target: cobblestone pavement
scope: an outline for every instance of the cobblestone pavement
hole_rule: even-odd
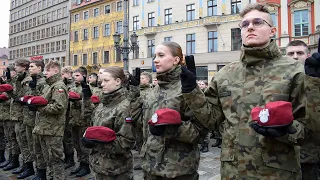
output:
[[[201,157],[200,164],[198,172],[200,175],[200,180],[220,180],[220,172],[219,174],[220,166],[220,149],[218,148],[213,148],[210,144],[209,151],[210,152],[205,153],[201,153]],[[7,172],[1,170],[0,168],[0,180],[16,180],[16,175],[11,175],[11,171]],[[81,178],[77,178],[69,176],[66,176],[68,180],[92,180],[94,179],[92,175],[88,175],[88,176]],[[143,180],[143,172],[140,170],[135,170],[134,173],[134,180]],[[71,168],[66,171],[66,175],[69,175],[72,168]],[[132,151],[135,157],[139,154],[135,151]],[[33,177],[32,177],[25,179],[28,180],[32,180]]]

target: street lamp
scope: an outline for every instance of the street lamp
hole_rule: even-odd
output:
[[[138,37],[134,31],[130,36],[131,46],[129,43],[129,38],[128,17],[128,0],[124,0],[124,16],[123,33],[124,31],[123,38],[123,46],[120,45],[121,37],[119,33],[117,32],[113,35],[114,45],[117,51],[120,51],[122,55],[123,53],[124,70],[128,71],[129,65],[128,58],[130,51],[134,50],[134,49],[137,45],[137,41]]]

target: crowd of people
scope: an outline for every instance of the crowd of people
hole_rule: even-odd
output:
[[[136,69],[133,76],[119,67],[112,66],[100,69],[98,74],[94,73],[89,74],[84,66],[73,70],[69,67],[61,67],[57,61],[49,61],[46,65],[41,61],[16,60],[14,66],[9,66],[0,81],[0,121],[0,168],[18,175],[19,180],[35,175],[34,180],[43,180],[47,179],[62,180],[72,176],[81,177],[93,173],[96,180],[133,180],[133,157],[131,151],[134,146],[139,152],[141,159],[139,163],[144,173],[144,180],[199,180],[200,149],[203,153],[208,151],[208,132],[212,132],[221,144],[221,180],[258,179],[315,180],[319,178],[319,144],[320,127],[319,123],[320,111],[320,53],[311,55],[307,45],[301,41],[291,41],[286,48],[286,56],[282,55],[276,43],[272,38],[276,31],[267,7],[261,4],[250,4],[239,14],[242,18],[240,25],[243,45],[240,60],[230,63],[216,73],[209,85],[204,81],[197,81],[194,56],[184,56],[180,45],[174,42],[164,42],[156,47],[154,62],[156,69],[156,78],[152,80],[151,74]],[[75,166],[74,151],[80,164],[66,176],[65,170]]]

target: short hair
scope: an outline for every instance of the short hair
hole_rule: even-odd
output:
[[[15,70],[14,66],[10,65],[7,67],[10,71],[15,71]]]
[[[79,73],[83,76],[87,76],[87,69],[85,67],[81,66],[75,70],[74,73],[78,72]]]
[[[270,13],[266,4],[258,3],[253,3],[248,5],[240,12],[240,16],[242,19],[245,15],[254,10],[258,10],[257,11],[269,14],[270,17],[269,18],[271,25],[274,26],[274,24],[271,17]]]
[[[55,67],[59,69],[60,72],[61,70],[61,66],[58,60],[49,60],[49,62],[45,65],[45,69],[55,68]]]
[[[152,75],[148,72],[142,72],[141,75],[142,77],[142,75],[147,77],[149,79],[149,83],[153,82],[152,81]]]
[[[44,60],[33,60],[35,61],[31,61],[30,64],[32,63],[36,65],[37,67],[41,67],[41,71],[43,71],[45,66],[44,62],[42,61]]]
[[[305,53],[309,54],[311,50],[310,49],[306,43],[300,40],[294,40],[290,42],[289,42],[286,47],[286,49],[291,46],[304,46],[307,50],[307,52]]]
[[[16,66],[20,66],[25,68],[25,70],[28,70],[29,69],[30,61],[25,59],[19,59],[15,61]]]
[[[99,78],[98,77],[97,73],[90,73],[89,76],[94,76],[95,78]]]
[[[105,68],[104,71],[105,72],[111,73],[109,74],[115,79],[119,78],[121,80],[121,84],[124,85],[127,83],[127,78],[123,69],[123,68],[116,66],[112,66]]]
[[[72,70],[71,66],[65,66],[67,67],[63,67],[61,71],[61,73],[68,73],[73,74],[73,70]]]

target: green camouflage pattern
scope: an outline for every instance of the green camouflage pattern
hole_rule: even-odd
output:
[[[151,90],[151,86],[149,85],[142,85],[141,83],[140,88],[140,97],[144,98]]]
[[[70,115],[69,124],[73,126],[77,126],[88,127],[89,125],[89,121],[83,117],[81,112],[82,108],[82,99],[75,101],[69,101],[70,105]],[[82,92],[82,88],[80,84],[79,83],[75,83],[75,86],[71,87],[69,91],[69,92],[72,91],[77,93],[80,94],[81,97],[83,97]]]
[[[95,88],[91,89],[92,90],[92,94],[98,96],[100,100],[103,98],[103,91],[102,87],[93,87]]]
[[[4,124],[4,130],[5,136],[7,139],[7,144],[6,148],[8,153],[10,153],[14,155],[19,155],[20,153],[20,148],[18,144],[16,135],[15,130],[15,126],[16,122],[14,121],[5,121]]]
[[[130,113],[130,101],[126,97],[127,91],[125,88],[121,88],[113,93],[108,94],[104,94],[103,98],[98,106],[92,113],[92,118],[93,126],[104,126],[114,130],[116,134],[116,140],[109,143],[99,143],[93,148],[89,157],[90,164],[91,168],[95,173],[100,174],[106,176],[116,176],[130,172],[132,173],[133,161],[131,151],[135,141],[133,123],[131,122],[126,122],[126,118],[132,117]],[[89,98],[85,100],[85,106],[89,109],[93,106]],[[89,111],[85,112],[89,114]]]
[[[8,100],[3,102],[0,102],[0,122],[2,121],[6,121],[10,120],[10,109],[11,99]],[[3,92],[3,94],[7,95],[9,97],[7,93]]]
[[[142,121],[144,142],[141,149],[142,165],[143,170],[150,176],[160,176],[164,178],[175,178],[189,174],[194,174],[197,170],[199,165],[200,155],[198,144],[201,137],[201,132],[207,132],[200,123],[198,123],[183,98],[181,91],[181,83],[180,79],[181,67],[178,66],[165,73],[157,74],[158,84],[146,96],[143,100],[143,116]],[[155,111],[163,108],[168,108],[176,110],[180,113],[182,120],[182,124],[177,127],[167,126],[166,131],[163,136],[155,136],[150,133],[148,123],[147,123],[152,117]]]
[[[211,81],[209,86],[204,95],[198,86],[192,92],[183,94],[184,98],[198,119],[203,125],[211,130],[219,130],[219,125],[223,125],[222,143],[221,152],[221,179],[235,180],[238,179],[257,179],[261,180],[278,179],[301,179],[300,163],[299,158],[300,154],[298,145],[302,144],[305,138],[307,131],[305,124],[303,84],[304,70],[303,65],[293,59],[282,56],[278,47],[273,40],[266,48],[252,48],[242,47],[242,51],[240,60],[227,65],[219,71]],[[255,132],[248,124],[252,121],[250,113],[252,108],[256,106],[263,106],[270,101],[287,101],[292,103],[295,120],[292,125],[297,129],[297,132],[277,139],[265,137]]]
[[[70,108],[70,103],[68,100],[68,106],[66,114],[66,118],[64,134],[63,142],[64,144],[64,150],[67,157],[73,157],[74,151],[74,145],[72,135],[71,125],[69,123],[70,117],[71,119]],[[71,88],[75,86],[73,79],[68,79],[67,82],[67,88],[68,92],[69,92]]]
[[[65,127],[65,118],[68,102],[68,92],[66,86],[61,79],[61,74],[57,74],[45,80],[48,85],[43,89],[42,94],[43,97],[48,100],[48,104],[42,107],[38,107],[38,110],[35,122],[35,127],[33,131],[34,134],[39,135],[59,136],[63,136]]]

